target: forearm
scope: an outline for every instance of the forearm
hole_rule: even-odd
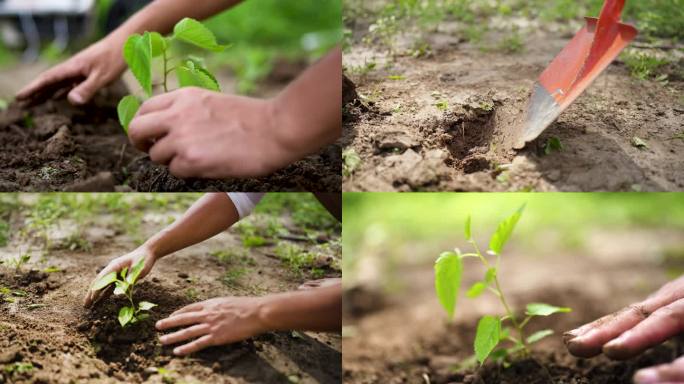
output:
[[[186,17],[202,20],[211,16],[223,10],[231,7],[241,2],[243,0],[218,0],[204,1],[182,0],[156,0],[151,3],[133,15],[123,24],[105,38],[105,40],[110,42],[113,46],[122,47],[129,36],[135,33],[142,33],[146,31],[154,31],[164,34],[170,33],[176,23]],[[124,66],[123,58],[121,58],[121,66]]]
[[[157,259],[210,238],[225,230],[238,221],[239,217],[236,207],[228,196],[224,193],[207,193],[196,202],[175,222],[146,241],[144,245]]]
[[[332,286],[273,295],[263,297],[259,316],[266,329],[272,330],[329,331],[337,331],[341,330],[342,289],[341,283]]]
[[[275,99],[275,115],[279,117],[278,125],[283,126],[282,139],[286,146],[294,150],[300,150],[304,148],[310,153],[318,151],[321,146],[333,143],[341,136],[342,68],[342,53],[341,48],[337,47],[320,61],[309,68],[280,94]]]

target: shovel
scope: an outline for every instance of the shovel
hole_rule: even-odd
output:
[[[515,144],[515,149],[520,149],[540,135],[547,127],[553,123],[610,64],[631,41],[637,36],[638,32],[635,27],[620,22],[620,17],[626,0],[606,0],[598,19],[594,18],[586,18],[587,25],[575,35],[572,40],[552,62],[542,74],[535,85],[524,122],[522,135]]]

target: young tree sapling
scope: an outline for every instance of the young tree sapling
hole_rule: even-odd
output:
[[[494,294],[499,300],[506,315],[501,316],[485,315],[478,321],[474,345],[475,357],[480,364],[484,364],[488,357],[505,363],[516,354],[528,355],[530,351],[528,347],[553,333],[551,329],[542,330],[527,336],[523,330],[534,317],[551,315],[557,313],[570,312],[571,308],[559,307],[542,303],[528,303],[524,317],[519,317],[511,308],[502,290],[498,276],[502,249],[509,239],[517,223],[521,218],[525,205],[500,224],[491,238],[487,254],[496,258],[494,264],[482,253],[471,233],[471,216],[467,218],[465,224],[465,238],[473,246],[473,253],[463,253],[458,249],[452,252],[445,252],[440,255],[435,264],[435,282],[436,292],[440,302],[448,314],[449,318],[453,318],[460,289],[463,266],[462,260],[470,257],[479,259],[486,269],[483,279],[470,287],[465,295],[470,298],[477,298],[487,290]],[[494,350],[503,342],[508,342],[512,345]]]
[[[123,48],[124,60],[141,86],[147,99],[152,96],[152,61],[156,58],[161,58],[163,67],[163,85],[164,92],[168,92],[168,77],[174,70],[180,87],[198,87],[214,91],[220,91],[220,86],[214,75],[205,67],[201,60],[193,57],[177,58],[178,62],[172,63],[173,58],[169,56],[169,46],[175,41],[182,41],[208,51],[217,52],[223,51],[227,46],[219,45],[213,33],[198,21],[190,18],[185,18],[176,24],[172,36],[164,37],[156,32],[145,32],[141,35],[133,34],[127,40]],[[141,105],[142,100],[132,95],[128,95],[121,100],[117,109],[120,122],[126,133],[131,122]]]
[[[118,320],[121,326],[124,327],[129,324],[133,324],[137,322],[148,318],[149,314],[145,313],[158,305],[146,301],[142,301],[136,304],[133,299],[134,288],[138,278],[144,267],[145,260],[142,257],[131,269],[129,272],[127,267],[118,272],[112,272],[102,277],[93,284],[90,289],[96,291],[105,288],[111,284],[115,284],[114,295],[125,295],[131,305],[120,308],[118,315]]]

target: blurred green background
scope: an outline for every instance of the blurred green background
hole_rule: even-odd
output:
[[[233,44],[232,48],[210,58],[208,64],[213,67],[228,67],[236,78],[238,93],[252,93],[255,87],[269,75],[277,63],[290,61],[295,62],[314,60],[339,43],[342,36],[342,7],[341,0],[302,0],[292,1],[270,0],[246,0],[241,4],[208,20],[206,24],[218,37],[221,42]],[[73,54],[81,47],[103,36],[105,29],[104,24],[114,0],[98,0],[94,16],[97,21],[92,36],[87,36],[77,46],[73,46],[66,52],[57,52],[49,42],[44,44],[41,60],[52,62],[60,61]],[[16,64],[21,52],[10,50],[0,43],[0,68]]]
[[[457,247],[469,248],[465,240],[463,227],[467,216],[472,215],[472,233],[484,247],[498,224],[522,205],[527,205],[510,243],[530,251],[547,248],[550,242],[560,252],[592,251],[586,247],[589,236],[599,231],[642,230],[681,231],[684,247],[684,194],[630,193],[569,193],[555,194],[503,193],[344,193],[343,232],[344,272],[353,271],[363,254],[385,254],[389,260],[393,254],[401,254],[417,263],[435,259],[439,252]]]

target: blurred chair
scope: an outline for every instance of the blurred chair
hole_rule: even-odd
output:
[[[59,51],[63,51],[72,40],[86,36],[92,29],[93,12],[95,7],[95,0],[0,0],[0,21],[2,25],[2,40],[5,45],[15,48],[25,46],[23,61],[34,61],[39,57],[43,41],[52,40],[53,47]]]

